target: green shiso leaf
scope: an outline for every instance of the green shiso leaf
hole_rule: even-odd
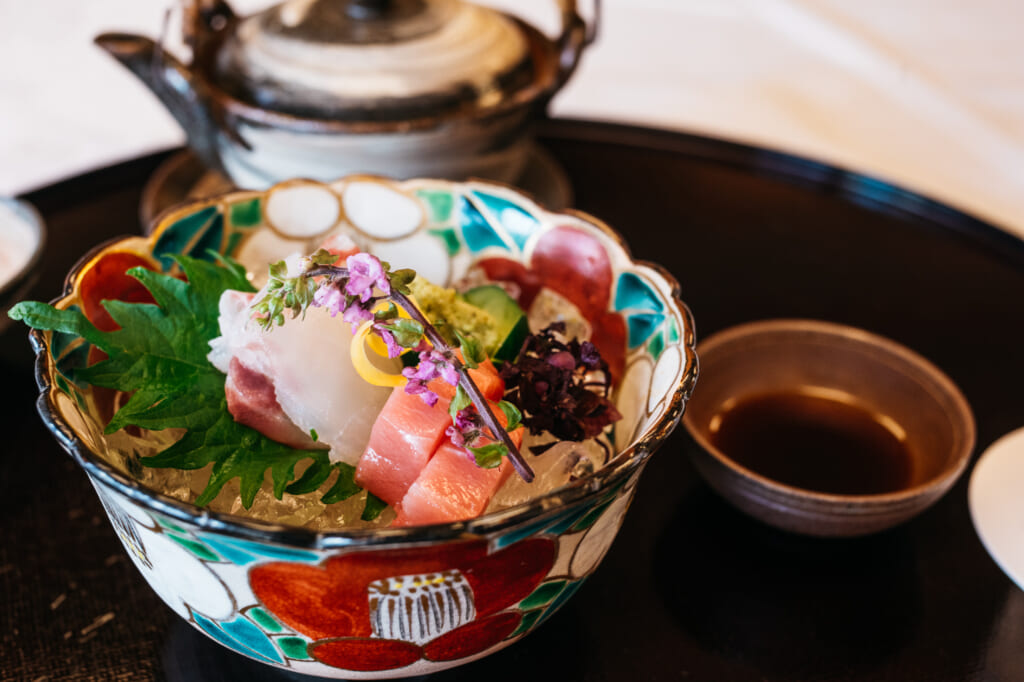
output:
[[[280,499],[285,491],[295,494],[314,492],[336,470],[339,477],[322,501],[337,501],[360,491],[354,482],[354,467],[330,463],[325,449],[299,450],[283,445],[234,420],[227,408],[224,386],[226,377],[208,362],[209,341],[219,335],[218,304],[223,290],[254,291],[240,265],[222,258],[219,264],[182,256],[174,256],[188,281],[142,268],[127,271],[151,292],[156,304],[104,301],[104,306],[122,329],[109,332],[100,331],[77,309],[59,310],[40,302],[22,302],[12,308],[10,316],[34,328],[76,334],[106,353],[109,359],[79,370],[75,378],[93,385],[132,393],[105,429],[108,434],[130,425],[152,430],[172,428],[186,429],[181,439],[156,455],[140,459],[145,466],[191,470],[213,464],[210,481],[195,503],[201,507],[210,503],[230,479],[239,478],[243,506],[249,509],[269,470],[275,496]],[[306,459],[312,460],[300,480],[295,480],[295,465]]]

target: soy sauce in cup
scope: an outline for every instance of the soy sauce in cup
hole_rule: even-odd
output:
[[[715,447],[742,466],[777,482],[817,492],[852,495],[891,493],[910,486],[913,466],[912,454],[898,424],[837,392],[810,389],[762,393],[746,396],[726,403],[709,424],[710,438]]]

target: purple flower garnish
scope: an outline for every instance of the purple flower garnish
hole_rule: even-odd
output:
[[[349,277],[345,287],[345,292],[365,303],[372,297],[375,285],[385,296],[391,295],[391,284],[380,260],[371,254],[365,253],[358,253],[348,257],[346,263],[349,273]]]
[[[439,396],[427,387],[426,383],[418,380],[410,379],[407,383],[404,390],[407,394],[414,395],[419,395],[428,406],[433,407],[439,401]]]
[[[345,296],[339,287],[333,284],[327,284],[319,288],[314,295],[313,300],[313,304],[320,307],[324,307],[328,311],[332,317],[336,316],[340,312],[347,314],[345,303]],[[352,320],[345,319],[348,323]]]
[[[372,328],[381,338],[386,343],[388,358],[396,358],[400,356],[403,349],[396,341],[392,333],[381,323],[375,323]],[[372,313],[369,318],[372,319]]]
[[[447,426],[445,433],[455,447],[464,447],[466,443],[465,437],[462,432],[453,426]]]

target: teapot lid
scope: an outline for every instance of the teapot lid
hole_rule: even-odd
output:
[[[394,120],[427,115],[451,108],[469,105],[483,107],[497,104],[510,89],[529,79],[529,48],[525,33],[514,21],[497,11],[457,0],[287,0],[281,4],[232,24],[213,60],[214,79],[234,95],[261,107],[307,117],[353,120]]]

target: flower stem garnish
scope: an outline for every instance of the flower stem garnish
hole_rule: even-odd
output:
[[[486,399],[467,372],[484,360],[479,344],[457,332],[453,333],[458,349],[449,343],[439,329],[426,318],[410,298],[409,283],[417,276],[413,270],[403,269],[392,271],[389,264],[370,254],[358,253],[348,257],[344,267],[336,265],[337,256],[322,249],[301,261],[300,273],[292,274],[284,261],[270,265],[270,279],[265,292],[253,305],[253,317],[265,330],[284,323],[286,309],[298,318],[312,305],[325,308],[332,316],[340,315],[355,328],[372,321],[372,329],[385,343],[389,357],[395,358],[407,350],[417,354],[419,363],[402,371],[407,380],[405,391],[432,406],[440,399],[427,383],[439,379],[457,388],[450,407],[454,425],[448,429],[448,435],[454,444],[467,450],[479,466],[490,468],[497,467],[506,455],[521,478],[530,483],[535,475],[507,433],[519,425],[521,417],[517,408],[504,400],[497,404],[507,418],[507,427],[502,427]],[[409,317],[400,317],[399,306]]]

